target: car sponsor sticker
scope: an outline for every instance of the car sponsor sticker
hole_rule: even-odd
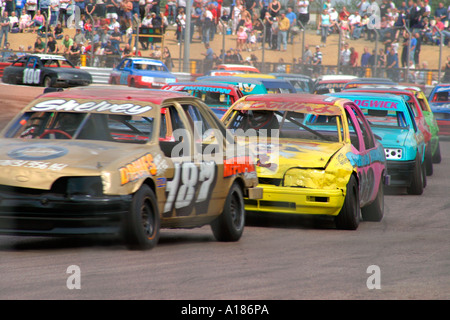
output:
[[[119,169],[121,184],[122,185],[132,182],[144,177],[153,176],[157,174],[157,168],[153,160],[153,156],[149,153],[127,164]]]
[[[39,145],[30,146],[16,149],[8,152],[8,156],[14,159],[25,160],[47,160],[61,157],[67,154],[68,150],[65,148],[58,146]]]
[[[99,101],[80,100],[68,99],[50,99],[48,100],[40,101],[30,108],[31,111],[43,112],[54,111],[88,112],[102,112],[119,113],[129,115],[138,115],[150,111],[153,107],[149,105],[142,105],[129,102],[123,102]]]

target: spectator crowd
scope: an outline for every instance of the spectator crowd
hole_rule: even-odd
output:
[[[218,34],[231,34],[236,36],[236,47],[213,57],[218,61],[243,62],[239,55],[243,51],[257,51],[265,43],[268,49],[286,51],[288,45],[310,22],[310,8],[314,4],[324,3],[315,25],[322,41],[313,55],[306,52],[295,63],[300,64],[320,65],[322,60],[320,48],[326,46],[328,36],[341,32],[346,43],[342,46],[340,65],[345,68],[378,64],[382,67],[390,67],[390,52],[394,50],[395,66],[405,66],[408,60],[413,65],[419,66],[420,47],[424,44],[438,45],[442,38],[446,46],[450,41],[450,7],[440,1],[432,10],[428,0],[393,1],[389,0],[360,0],[353,10],[347,9],[344,2],[309,0],[256,0],[232,0],[230,6],[223,8],[223,0],[192,0],[190,34],[186,35],[186,0],[82,0],[0,0],[0,46],[7,47],[9,33],[35,32],[37,39],[32,51],[66,54],[76,62],[83,51],[91,51],[98,55],[109,54],[122,56],[136,54],[136,48],[132,40],[138,26],[150,28],[161,28],[163,34],[169,25],[175,27],[177,40],[180,45],[187,35],[190,41],[195,39],[207,44]],[[377,60],[368,58],[375,53],[366,48],[360,56],[349,43],[363,38],[369,41],[381,41],[384,46],[383,52],[377,53]],[[164,59],[161,46],[139,38],[142,50],[152,50],[150,56]],[[76,28],[75,37],[64,36],[64,28]],[[256,62],[256,56],[252,53],[249,63]],[[373,26],[377,27],[378,32],[374,32]]]

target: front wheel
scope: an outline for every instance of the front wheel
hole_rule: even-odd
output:
[[[155,194],[149,186],[143,185],[133,196],[129,212],[125,220],[124,229],[124,235],[127,246],[131,249],[147,250],[155,247],[158,242],[160,233],[160,217]]]
[[[243,233],[245,222],[245,211],[244,206],[243,193],[239,185],[235,182],[230,188],[224,207],[223,213],[210,224],[214,235],[217,240],[226,242],[237,241],[240,239]]]
[[[48,76],[44,78],[43,82],[43,86],[47,88],[47,87],[51,87],[52,85],[52,81],[51,77],[48,77]]]
[[[339,229],[351,230],[355,230],[358,228],[361,216],[361,212],[359,200],[359,188],[355,177],[352,175],[347,185],[347,190],[343,206],[341,210],[335,220],[336,227]]]

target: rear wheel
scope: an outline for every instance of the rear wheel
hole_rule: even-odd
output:
[[[219,241],[238,241],[241,237],[243,233],[245,222],[245,211],[244,206],[243,193],[239,185],[235,182],[230,188],[224,207],[222,214],[211,223],[211,227],[215,238]]]
[[[147,250],[155,247],[158,242],[160,233],[160,218],[155,195],[151,188],[144,184],[134,195],[132,201],[128,214],[125,220],[124,231],[124,235],[127,246],[131,249]]]
[[[434,155],[433,156],[433,163],[439,163],[441,162],[441,158],[440,143],[438,143],[438,145]]]
[[[346,195],[343,206],[339,214],[335,219],[335,224],[338,229],[352,230],[356,230],[359,225],[361,214],[359,199],[359,190],[356,178],[352,175],[347,185],[347,190]]]
[[[380,180],[377,196],[373,202],[369,205],[361,209],[362,217],[364,221],[373,221],[377,222],[381,221],[384,215],[384,188],[382,180]]]
[[[424,183],[424,177],[426,180],[426,175],[422,172],[423,167],[420,159],[417,155],[413,174],[412,181],[410,187],[407,188],[407,193],[413,195],[420,195],[423,193]]]
[[[427,176],[431,176],[433,173],[433,161],[432,157],[431,146],[428,146],[426,149],[425,160],[426,174]]]

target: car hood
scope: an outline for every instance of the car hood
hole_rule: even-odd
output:
[[[83,140],[74,141],[64,140],[46,140],[29,141],[18,139],[0,139],[0,184],[20,187],[44,189],[50,189],[56,179],[66,176],[99,176],[106,172],[119,171],[120,163],[125,164],[132,161],[134,157],[138,158],[138,148],[131,146],[125,151],[122,144],[118,148],[117,143],[109,142],[99,142]],[[142,145],[140,145],[140,153],[142,156]],[[117,155],[124,155],[123,157]]]
[[[296,141],[289,139],[279,139],[279,143],[257,144],[250,144],[250,149],[254,153],[257,160],[257,172],[260,177],[282,178],[287,170],[291,168],[306,168],[325,169],[333,155],[343,147],[344,143],[328,143],[308,141]]]

